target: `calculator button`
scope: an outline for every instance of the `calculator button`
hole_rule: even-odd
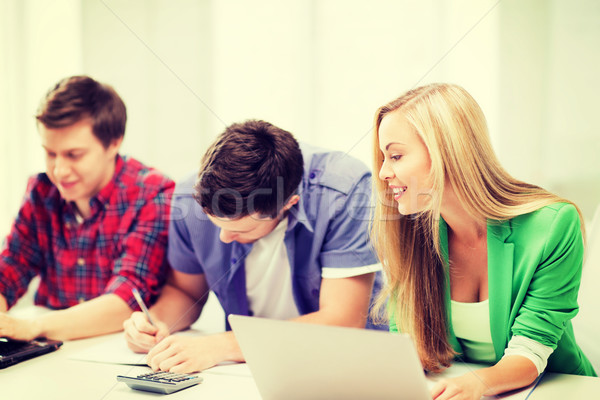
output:
[[[199,376],[195,375],[181,374],[177,374],[169,372],[152,372],[150,373],[142,374],[135,376],[117,376],[117,380],[125,383],[132,389],[148,391],[166,394],[172,393],[200,383],[203,379]]]

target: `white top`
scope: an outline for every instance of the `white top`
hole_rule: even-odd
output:
[[[462,345],[465,355],[470,361],[494,363],[495,355],[491,334],[489,312],[489,298],[484,301],[475,303],[464,303],[451,300],[452,323],[455,335]],[[538,342],[523,336],[513,336],[508,344],[503,357],[517,355],[528,358],[536,367],[538,374],[542,373],[546,367],[548,358],[552,354],[553,349]]]
[[[535,365],[539,375],[544,371],[547,365],[547,360],[554,350],[550,347],[542,344],[532,339],[522,336],[515,335],[510,340],[503,357],[516,355],[528,358]]]
[[[253,316],[266,318],[281,319],[289,319],[299,316],[293,297],[291,277],[291,269],[284,240],[286,229],[288,224],[286,217],[270,233],[256,241],[245,261],[246,285],[249,307]]]
[[[468,303],[451,300],[452,324],[456,336],[462,339],[467,339],[482,342],[487,342],[492,343],[492,339],[490,327],[489,312],[489,298],[481,302]]]
[[[288,219],[284,218],[270,233],[256,241],[245,261],[246,287],[249,306],[253,316],[276,319],[290,319],[300,316],[293,297],[291,273],[291,268],[284,240],[286,230],[288,226]],[[343,268],[323,268],[321,272],[322,278],[331,279],[341,279],[380,271],[382,267],[380,263],[361,267]]]
[[[322,278],[329,278],[333,279],[344,278],[352,277],[375,272],[382,270],[382,266],[380,263],[365,266],[349,268],[322,268],[321,274]]]
[[[469,361],[486,362],[494,362],[496,357],[491,334],[489,314],[489,298],[481,302],[469,303],[458,302],[451,299],[451,305],[452,325],[456,336],[459,340],[463,348],[465,355]]]

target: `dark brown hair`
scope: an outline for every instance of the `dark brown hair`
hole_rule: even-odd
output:
[[[87,118],[91,120],[93,133],[107,149],[111,142],[124,136],[127,116],[124,102],[111,86],[98,82],[87,76],[73,76],[61,80],[52,88],[42,100],[35,118],[46,127],[52,129],[67,127]]]
[[[257,213],[261,216],[275,218],[287,201],[296,191],[303,175],[303,158],[298,143],[290,133],[267,122],[259,120],[250,120],[231,125],[219,136],[204,155],[195,189],[195,198],[207,214],[215,216],[236,219]]]

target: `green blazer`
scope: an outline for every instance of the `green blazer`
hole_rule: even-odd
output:
[[[567,203],[556,203],[533,212],[504,221],[489,221],[487,230],[490,325],[496,361],[500,360],[509,341],[513,335],[521,335],[555,349],[548,360],[547,371],[582,375],[596,376],[593,367],[576,343],[571,320],[578,312],[577,298],[582,273],[583,247],[579,216],[574,206]],[[448,250],[447,224],[441,219],[440,226],[441,247],[447,259]],[[449,339],[456,351],[463,352],[450,324]],[[449,283],[446,292],[446,308],[449,321],[451,320]]]

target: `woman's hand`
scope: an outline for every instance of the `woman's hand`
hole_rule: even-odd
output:
[[[492,396],[512,390],[519,389],[527,386],[534,382],[538,375],[537,369],[534,363],[526,357],[518,355],[504,356],[498,363],[492,366],[473,371],[458,377],[441,380],[434,387],[431,392],[432,396],[434,400],[478,400],[483,396]]]
[[[471,372],[464,375],[454,378],[445,379],[438,382],[431,391],[432,396],[434,400],[478,400],[483,396],[487,389],[487,387],[483,379],[474,372]]]

